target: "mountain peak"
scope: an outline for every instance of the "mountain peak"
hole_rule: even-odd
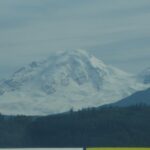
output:
[[[93,55],[88,52],[88,51],[81,49],[78,49],[74,50],[67,50],[58,52],[51,54],[49,58],[47,59],[47,63],[48,62],[52,63],[52,60],[54,64],[68,64],[66,63],[70,64],[74,63],[74,64],[78,62],[78,63],[83,64],[87,64],[87,63],[91,65],[96,68],[103,69],[106,67],[106,66],[102,60],[98,59]]]
[[[89,57],[90,55],[86,50],[80,49],[75,49],[73,50],[65,50],[64,53],[71,56],[80,56]]]
[[[53,51],[49,57],[49,59],[55,58],[59,58],[60,60],[60,57],[73,57],[88,58],[92,56],[85,50],[79,49],[75,49],[73,50],[65,50],[54,52]]]
[[[90,56],[89,52],[86,51],[88,50],[78,49],[75,49],[71,50],[64,50],[56,52],[53,52],[53,55],[62,55],[75,56],[80,56],[89,57]]]

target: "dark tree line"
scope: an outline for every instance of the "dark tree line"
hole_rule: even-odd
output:
[[[42,117],[34,116],[6,116],[0,115],[0,147],[85,147],[83,146],[90,147],[97,146],[104,147],[116,147],[125,146],[123,147],[134,146],[150,146],[150,106],[142,105],[137,105],[135,106],[127,107],[123,108],[115,107],[95,108],[91,108],[85,109],[75,112],[71,111],[67,113]]]

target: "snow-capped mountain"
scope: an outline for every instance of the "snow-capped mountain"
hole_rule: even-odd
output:
[[[111,66],[105,65],[102,61],[91,55],[82,50],[76,50],[70,51],[60,52],[53,54],[47,59],[43,61],[39,62],[33,62],[27,66],[21,68],[17,71],[7,80],[1,82],[0,87],[0,112],[4,114],[11,114],[40,115],[44,115],[63,112],[70,110],[72,108],[76,110],[81,109],[86,107],[101,106],[101,105],[111,103],[130,95],[137,91],[142,90],[146,87],[137,81],[134,76],[124,72]]]
[[[146,69],[140,73],[138,77],[142,82],[146,84],[150,84],[150,67]]]

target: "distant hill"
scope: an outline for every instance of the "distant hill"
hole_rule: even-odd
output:
[[[140,104],[145,104],[150,105],[150,87],[149,89],[137,92],[132,95],[121,100],[117,102],[110,105],[111,106],[128,106]]]

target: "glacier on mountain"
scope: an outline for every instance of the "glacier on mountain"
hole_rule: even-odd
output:
[[[115,102],[125,97],[130,95],[135,92],[146,88],[146,86],[138,81],[135,76],[127,73],[109,65],[105,64],[94,56],[82,50],[74,50],[72,51],[68,51],[58,52],[53,54],[48,58],[40,62],[33,62],[26,66],[21,68],[14,73],[9,79],[5,80],[0,83],[0,112],[4,114],[14,115],[18,114],[31,115],[45,115],[64,112],[71,109],[78,110],[83,108],[99,106]]]

